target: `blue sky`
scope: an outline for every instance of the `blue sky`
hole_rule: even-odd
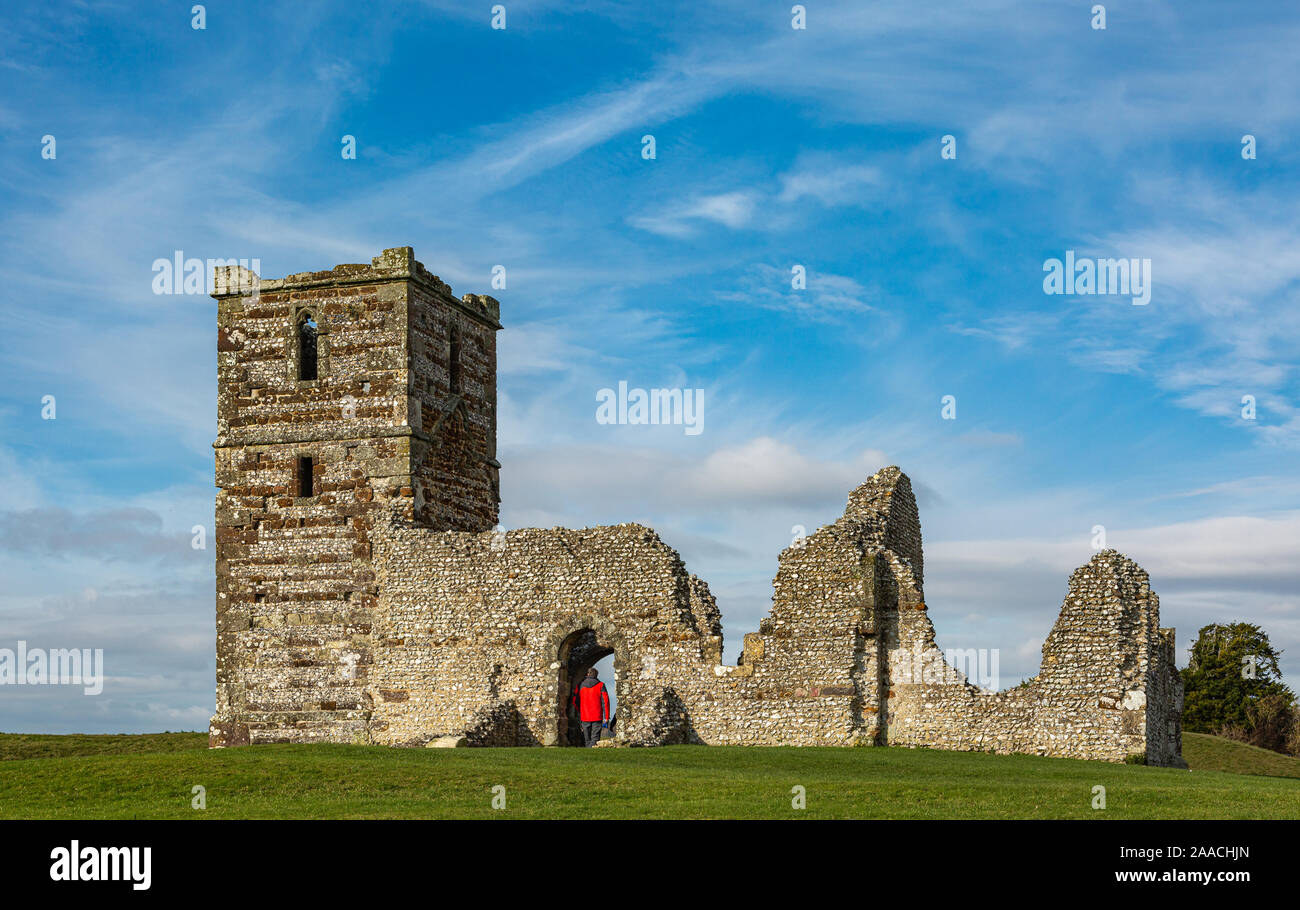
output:
[[[65,687],[5,692],[0,729],[57,732],[204,729],[213,704],[212,551],[191,549],[191,527],[212,524],[216,306],[208,297],[152,294],[155,258],[259,258],[266,278],[360,261],[404,244],[458,292],[491,292],[502,301],[499,438],[505,527],[650,523],[719,596],[730,656],[768,608],[777,558],[798,524],[811,531],[840,515],[849,490],[882,464],[898,463],[917,485],[926,540],[927,597],[943,648],[999,648],[1003,686],[1033,673],[1072,570],[1092,556],[1093,526],[1148,571],[1183,652],[1201,624],[1242,619],[1262,624],[1281,648],[1288,682],[1300,680],[1300,388],[1300,231],[1300,12],[1291,3],[1108,3],[1106,30],[1092,29],[1091,3],[970,0],[952,4],[808,2],[806,30],[791,29],[790,3],[586,4],[506,1],[506,29],[491,29],[491,3],[206,3],[206,29],[192,29],[190,4],[7,4],[0,23],[0,308],[0,645],[104,648],[108,682],[96,698]],[[597,424],[595,393],[622,380],[632,386],[704,389],[704,430]],[[1045,295],[1043,262],[1066,253],[1152,260],[1153,298]],[[507,267],[507,289],[490,289],[493,265]],[[941,419],[942,396],[956,396],[957,419]],[[1242,395],[1256,396],[1257,419],[1242,419]],[[807,269],[807,288],[791,289],[791,266]],[[356,136],[356,160],[340,156],[342,136]],[[956,137],[957,158],[940,157],[942,136]],[[45,395],[55,395],[57,419],[40,419]],[[1256,137],[1257,158],[1241,157],[1243,135]],[[41,157],[44,135],[56,137],[56,158]],[[655,136],[656,158],[641,157],[644,135]]]

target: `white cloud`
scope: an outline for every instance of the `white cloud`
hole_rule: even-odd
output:
[[[724,503],[733,507],[776,501],[792,503],[814,503],[829,497],[838,496],[847,499],[847,493],[887,463],[884,453],[868,449],[849,462],[838,462],[813,458],[798,451],[790,444],[768,437],[760,437],[739,445],[716,450],[685,472],[683,483],[687,493],[710,502]]]
[[[814,321],[840,321],[849,317],[872,313],[877,324],[888,316],[869,302],[879,295],[874,289],[868,289],[852,277],[826,272],[804,264],[806,287],[799,289],[793,287],[791,265],[783,268],[765,264],[755,266],[742,276],[736,290],[717,293],[717,300],[747,307],[755,307],[789,313]]]
[[[862,190],[880,188],[885,180],[879,168],[870,165],[846,163],[842,160],[820,156],[814,161],[803,161],[798,169],[780,176],[781,189],[776,198],[783,203],[794,203],[807,198],[813,198],[828,207],[858,203]]]
[[[591,444],[538,450],[516,450],[509,475],[503,475],[503,505],[510,511],[535,509],[550,514],[567,513],[580,524],[604,521],[625,521],[639,515],[671,516],[673,520],[701,519],[720,510],[741,510],[771,506],[797,507],[813,514],[837,502],[841,512],[849,492],[887,463],[883,453],[869,449],[847,459],[820,458],[800,452],[794,445],[766,436],[731,445],[723,445],[703,455],[646,447]],[[638,427],[617,429],[676,431],[680,436],[680,428]]]
[[[718,194],[704,195],[670,207],[660,214],[634,217],[629,219],[629,223],[638,228],[661,235],[681,238],[693,235],[698,230],[700,221],[717,223],[732,229],[740,229],[748,226],[755,211],[755,198],[751,193],[740,191]]]

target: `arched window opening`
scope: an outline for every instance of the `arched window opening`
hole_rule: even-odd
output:
[[[459,394],[461,390],[461,341],[459,331],[452,329],[450,335],[449,358],[449,386],[451,394]]]
[[[299,362],[299,380],[316,380],[318,376],[318,328],[315,318],[309,313],[304,313],[300,316],[298,330]]]

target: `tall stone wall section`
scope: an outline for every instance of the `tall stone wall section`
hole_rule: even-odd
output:
[[[412,454],[416,520],[423,525],[441,530],[490,530],[497,522],[499,503],[499,464],[496,459],[496,360],[497,302],[488,296],[464,295],[455,307],[451,289],[413,260],[410,266],[420,279],[410,283],[409,332],[410,425],[420,430],[413,441]],[[454,346],[458,368],[454,377],[451,359]]]
[[[402,247],[371,261],[262,283],[257,294],[219,293],[216,539],[218,696],[211,736],[213,746],[278,741],[359,742],[418,747],[450,735],[471,745],[557,745],[569,741],[567,704],[573,684],[596,659],[613,654],[619,705],[618,740],[624,744],[895,745],[1180,764],[1181,683],[1174,666],[1173,631],[1159,628],[1158,601],[1143,570],[1115,551],[1102,551],[1074,573],[1036,678],[1007,692],[983,692],[943,659],[924,599],[921,526],[910,480],[896,467],[882,469],[851,493],[843,516],[781,553],[770,614],[745,639],[737,665],[723,664],[721,617],[712,593],[652,530],[641,525],[495,532],[500,487],[496,457],[496,300],[470,295],[458,299]],[[318,379],[299,380],[296,328],[306,312],[319,323]],[[297,465],[312,458],[311,495],[303,495]]]

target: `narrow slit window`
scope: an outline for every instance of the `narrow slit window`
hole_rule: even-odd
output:
[[[451,394],[458,394],[461,390],[461,342],[459,332],[452,330],[450,338],[449,363],[449,386]]]
[[[299,361],[299,380],[316,380],[318,376],[318,329],[316,321],[310,313],[305,313],[300,319],[298,331]]]
[[[312,457],[298,457],[298,473],[297,480],[299,497],[310,497],[314,495],[314,463]]]

